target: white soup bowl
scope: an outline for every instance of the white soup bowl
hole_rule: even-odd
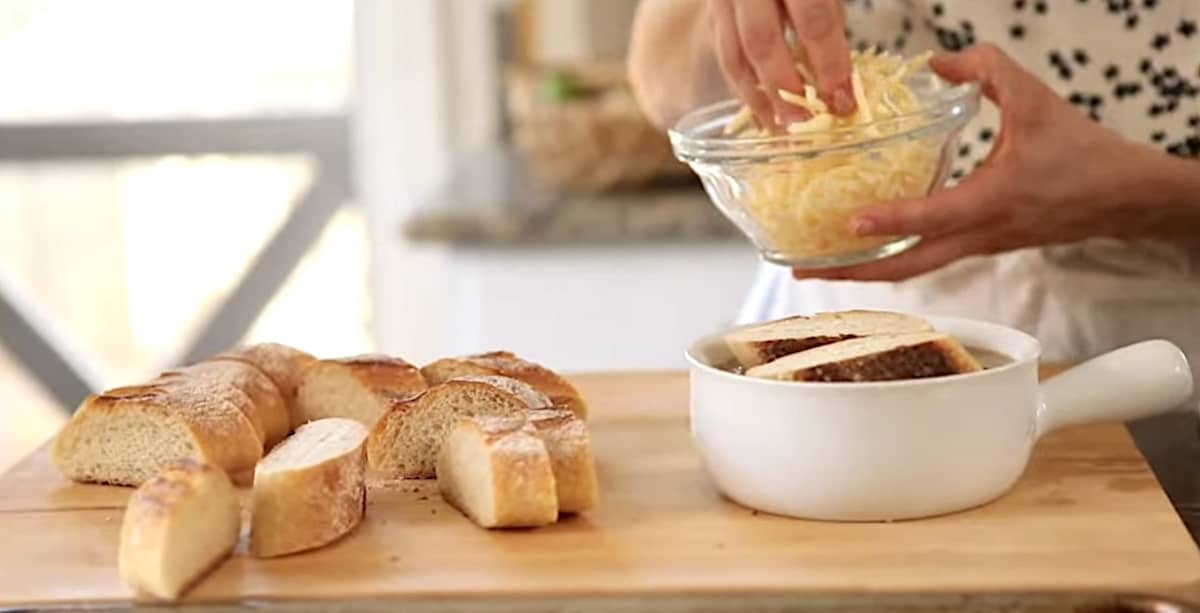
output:
[[[930,317],[935,329],[953,334],[967,347],[996,351],[1013,358],[1006,364],[977,373],[903,381],[856,383],[787,382],[752,378],[721,369],[733,359],[718,333],[698,340],[686,353],[690,366],[690,413],[693,438],[717,487],[736,503],[771,513],[808,519],[854,521],[888,521],[939,515],[981,505],[1001,496],[1019,479],[1037,439],[1053,431],[1078,424],[1137,419],[1177,408],[1192,395],[1193,380],[1186,358],[1177,346],[1163,340],[1145,341],[1104,354],[1039,384],[1040,343],[1030,335],[999,325],[963,319]]]

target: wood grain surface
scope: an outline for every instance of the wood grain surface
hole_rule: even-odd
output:
[[[418,482],[370,491],[366,521],[346,538],[322,550],[271,560],[252,560],[241,550],[189,593],[188,601],[247,602],[342,599],[407,600],[445,598],[706,595],[1001,593],[1039,591],[1163,592],[1190,593],[1200,580],[1200,555],[1124,428],[1113,425],[1066,430],[1042,441],[1018,486],[1000,500],[972,511],[920,521],[867,524],[808,522],[760,514],[723,500],[706,478],[688,435],[686,375],[677,373],[589,374],[574,377],[593,408],[591,427],[602,491],[601,505],[595,511],[537,530],[484,532],[442,502],[430,483]],[[43,449],[0,478],[0,537],[6,548],[0,577],[0,605],[121,604],[134,598],[118,579],[115,562],[122,507],[131,489],[71,484],[57,476]]]

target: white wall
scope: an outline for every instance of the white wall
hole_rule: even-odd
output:
[[[508,347],[567,370],[679,367],[681,351],[690,339],[731,320],[754,275],[755,257],[745,245],[697,246],[636,245],[609,248],[488,250],[431,248],[405,244],[399,230],[401,221],[441,179],[457,152],[473,149],[495,138],[500,71],[490,36],[491,18],[486,8],[502,0],[358,0],[356,20],[357,52],[356,166],[360,190],[370,226],[374,331],[379,349],[418,362],[449,354]],[[572,38],[591,20],[627,21],[636,2],[629,0],[547,0],[543,21],[558,14],[560,39]],[[556,46],[565,57],[582,52],[586,47]]]
[[[455,354],[505,348],[565,371],[653,369],[684,369],[683,350],[698,337],[730,326],[756,272],[757,255],[749,245],[737,241],[700,244],[592,246],[562,248],[474,249],[457,251],[452,258],[452,300],[448,306],[457,324],[449,351]]]
[[[357,0],[355,20],[356,52],[356,98],[354,114],[354,147],[356,180],[369,225],[373,333],[379,350],[418,359],[435,353],[444,340],[445,314],[439,306],[445,293],[445,261],[441,253],[415,249],[399,240],[399,223],[444,174],[454,149],[449,125],[457,111],[452,109],[446,76],[452,72],[447,51],[449,18],[446,4],[438,0]]]

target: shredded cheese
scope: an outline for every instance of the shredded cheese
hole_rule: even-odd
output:
[[[741,178],[744,184],[743,203],[759,227],[760,238],[769,250],[795,258],[820,258],[865,251],[891,242],[892,237],[857,237],[847,228],[850,217],[863,206],[925,195],[939,166],[938,139],[911,141],[900,141],[862,151],[832,152],[813,156],[776,159],[749,167]],[[848,118],[833,115],[811,85],[806,85],[803,93],[779,90],[780,99],[808,111],[812,118],[786,126],[788,134],[804,134],[816,145],[837,144],[836,129],[861,126],[919,111],[919,101],[904,81],[927,63],[929,53],[906,59],[883,52],[871,51],[852,54],[852,88],[858,110]],[[744,107],[726,127],[727,133],[736,137],[763,136],[767,133],[753,124],[750,110]],[[865,127],[867,136],[880,137],[911,127],[894,122]],[[801,74],[812,74],[808,67],[796,64]]]
[[[832,126],[833,122],[831,116],[827,114],[816,115],[810,119],[802,122],[796,122],[789,125],[787,129],[790,134],[797,134],[812,133],[827,130]]]
[[[752,111],[748,106],[744,106],[730,121],[724,128],[724,134],[729,135],[736,134],[744,130],[750,123],[752,119]]]

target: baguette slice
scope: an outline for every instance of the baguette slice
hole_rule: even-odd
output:
[[[457,378],[453,380],[486,383],[511,394],[516,397],[530,410],[549,409],[553,407],[553,402],[545,395],[532,386],[522,381],[503,376],[487,375],[470,375]]]
[[[230,385],[243,393],[248,397],[251,407],[251,422],[260,424],[262,428],[265,448],[269,449],[285,438],[290,431],[290,417],[282,395],[279,389],[267,375],[254,366],[242,362],[229,360],[208,360],[166,373],[164,376],[173,376],[196,377]]]
[[[559,512],[564,513],[579,513],[594,507],[598,499],[598,484],[586,425],[569,411],[561,410],[539,410],[528,413],[528,421],[533,427],[533,433],[543,441],[549,454],[555,479]]]
[[[887,381],[941,376],[978,371],[980,367],[974,357],[952,336],[940,333],[911,334],[870,336],[838,342],[784,357],[747,370],[748,376],[770,379],[798,381],[843,382]]]
[[[483,415],[520,416],[532,408],[544,408],[545,397],[520,381],[496,377],[468,377],[450,380],[435,386],[418,396],[395,404],[376,424],[368,437],[367,452],[371,469],[385,479],[408,478],[434,478],[439,451],[447,435],[460,418]]]
[[[582,419],[587,419],[587,405],[578,392],[567,380],[556,373],[540,365],[523,359],[508,351],[496,351],[487,353],[438,360],[423,367],[421,371],[429,385],[435,385],[451,379],[474,375],[498,375],[523,381],[547,396],[555,406],[570,410]]]
[[[256,468],[252,500],[250,539],[250,552],[257,557],[279,556],[324,546],[350,532],[362,519],[365,508],[365,455],[363,445],[368,431],[358,422],[350,419],[328,418],[307,423],[269,453]]]
[[[480,526],[486,528],[535,527],[556,522],[558,513],[555,479],[548,450],[523,417],[477,417],[460,420],[450,434],[445,445],[439,453],[437,465],[438,487],[444,499]]]
[[[244,415],[251,426],[261,446],[265,446],[266,436],[266,427],[261,413],[250,396],[245,392],[227,381],[215,378],[190,375],[177,371],[167,371],[147,384],[118,388],[106,392],[107,395],[121,396],[128,393],[136,396],[142,394],[145,385],[155,386],[164,385],[177,389],[190,388],[201,388],[215,400],[223,401],[235,407]]]
[[[878,311],[853,310],[792,317],[744,328],[727,334],[724,341],[741,366],[748,368],[778,359],[784,356],[849,339],[881,334],[899,334],[933,332],[931,325],[921,318],[906,314]]]
[[[160,379],[142,386],[119,388],[86,398],[55,439],[51,451],[53,461],[64,476],[77,481],[137,486],[159,473],[170,463],[181,458],[189,458],[218,467],[230,474],[251,470],[262,455],[262,442],[242,408],[230,400],[229,386],[201,380],[177,378],[169,380]]]
[[[218,355],[215,359],[234,360],[249,364],[264,372],[273,382],[281,393],[290,415],[294,414],[298,390],[305,371],[311,364],[317,361],[315,357],[303,351],[277,343],[262,343],[237,348]]]
[[[123,581],[132,588],[161,599],[174,600],[229,554],[235,546],[240,534],[241,518],[237,494],[228,477],[219,468],[191,460],[182,460],[168,465],[161,473],[143,483],[129,499],[122,523],[118,556],[118,568]]]
[[[315,362],[307,368],[299,390],[294,425],[329,417],[343,417],[357,420],[369,428],[396,402],[407,399],[425,390],[427,386],[418,369],[402,359],[379,355],[363,355]]]

